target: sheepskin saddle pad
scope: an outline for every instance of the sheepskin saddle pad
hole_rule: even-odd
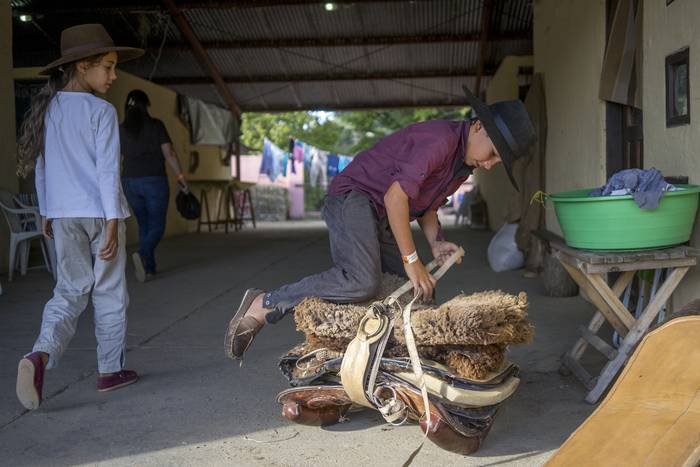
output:
[[[489,291],[467,295],[461,294],[438,307],[415,306],[410,319],[419,355],[425,359],[445,365],[455,375],[465,379],[479,381],[484,380],[489,374],[502,368],[505,364],[505,351],[508,345],[531,342],[534,331],[527,318],[528,303],[526,294],[511,295],[500,291]],[[329,351],[344,352],[347,346],[355,336],[360,322],[367,310],[367,304],[333,304],[317,298],[307,298],[295,308],[295,321],[298,330],[304,333],[309,350],[324,349]],[[403,321],[400,317],[396,320],[384,353],[386,357],[408,357],[403,330]]]

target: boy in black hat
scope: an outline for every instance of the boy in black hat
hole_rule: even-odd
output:
[[[417,254],[409,223],[417,219],[429,243],[434,257],[440,262],[459,248],[453,243],[444,241],[437,215],[437,208],[465,181],[476,167],[488,170],[502,162],[513,185],[518,189],[512,173],[513,160],[526,155],[537,138],[529,116],[522,102],[518,100],[486,105],[464,87],[467,99],[478,117],[470,121],[456,122],[435,120],[411,125],[381,140],[373,147],[358,154],[343,172],[333,179],[322,213],[328,227],[334,268],[268,292],[258,289],[248,289],[227,330],[225,341],[225,352],[231,359],[240,359],[264,324],[276,322],[305,298],[311,296],[338,303],[360,302],[374,298],[380,285],[382,271],[408,277],[415,288],[424,297],[432,297],[435,280],[428,272]]]

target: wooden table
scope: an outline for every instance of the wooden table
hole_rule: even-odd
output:
[[[588,296],[597,309],[588,326],[579,328],[581,336],[563,358],[562,367],[563,372],[571,371],[590,390],[585,400],[590,403],[596,403],[625,364],[630,354],[657,317],[660,311],[690,268],[696,265],[700,250],[685,246],[659,249],[620,252],[581,250],[569,247],[560,241],[552,241],[550,245],[554,257],[558,259],[574,280]],[[668,272],[666,279],[652,294],[649,302],[637,319],[619,299],[639,270],[664,270]],[[589,344],[609,359],[597,377],[592,377],[579,362]],[[617,349],[596,335],[606,320],[623,339]],[[621,272],[612,287],[608,286],[604,273]]]
[[[250,188],[255,184],[242,182],[235,180],[207,180],[192,180],[187,183],[191,185],[196,185],[201,188],[200,197],[201,212],[196,231],[200,233],[202,224],[208,227],[209,232],[220,225],[224,225],[225,232],[227,233],[231,224],[236,232],[242,228],[246,220],[251,220],[254,229],[256,226],[255,215]],[[217,198],[215,219],[211,220],[207,190],[215,190]],[[246,207],[250,210],[250,217],[245,217]]]

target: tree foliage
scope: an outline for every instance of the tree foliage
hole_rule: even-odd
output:
[[[420,108],[416,109],[400,109],[369,111],[337,112],[329,115],[322,115],[316,112],[252,113],[243,114],[241,142],[252,149],[262,149],[263,137],[268,137],[271,141],[285,150],[290,137],[298,138],[317,147],[339,154],[353,155],[372,146],[380,139],[401,128],[417,122],[434,119],[460,120],[469,117],[469,108]]]

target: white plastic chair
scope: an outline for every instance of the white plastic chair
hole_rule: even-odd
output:
[[[26,193],[22,193],[14,196],[14,200],[19,208],[31,209],[35,211],[37,216],[41,217],[37,197],[35,193],[28,194]],[[43,236],[42,241],[46,248],[48,255],[49,263],[47,264],[47,268],[52,274],[55,281],[57,278],[57,259],[54,239],[49,237]],[[38,230],[42,230],[40,225]]]
[[[34,207],[18,207],[11,193],[5,190],[0,189],[0,207],[9,227],[10,233],[9,267],[8,276],[9,281],[12,281],[15,269],[19,269],[22,275],[26,275],[31,240],[39,238],[46,267],[48,271],[55,275],[46,242],[43,236],[41,218],[38,209]]]

